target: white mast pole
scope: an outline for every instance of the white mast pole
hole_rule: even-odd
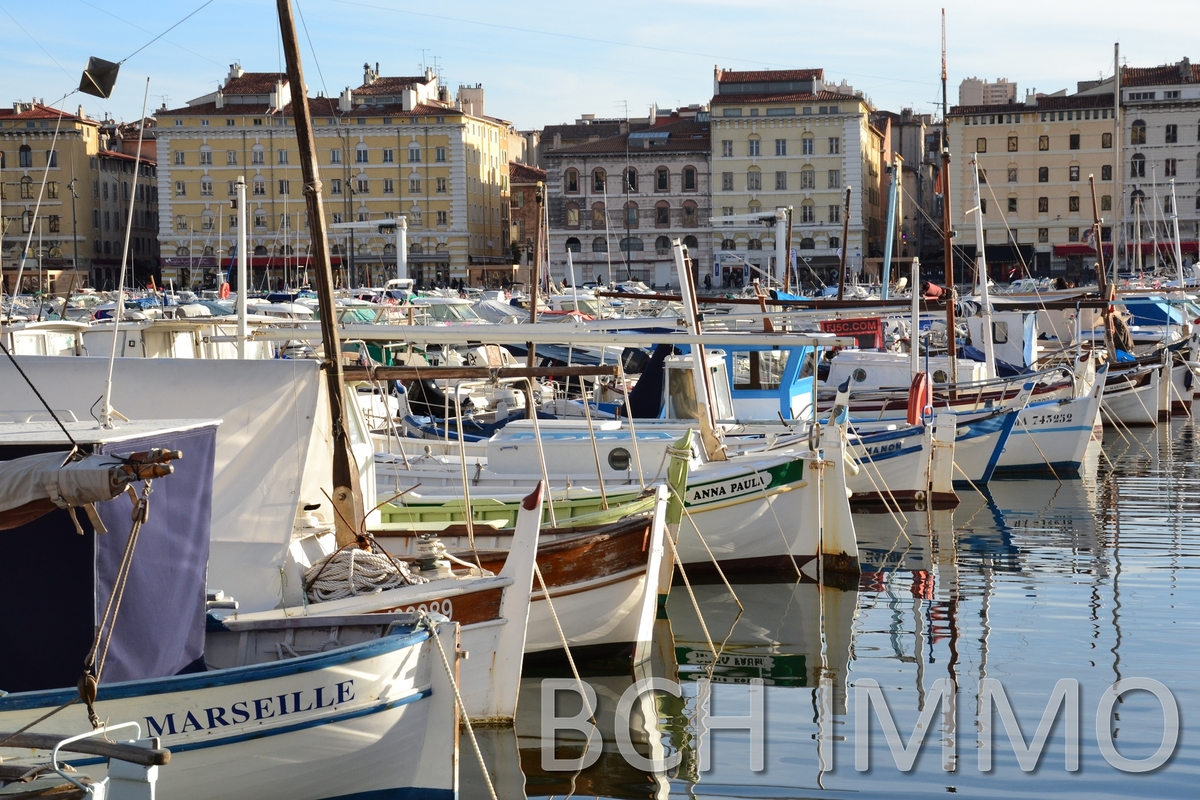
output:
[[[244,176],[239,176],[236,186],[238,232],[237,249],[237,292],[236,301],[237,323],[237,346],[239,359],[246,359],[247,325],[247,295],[249,287],[248,274],[246,184]]]
[[[981,338],[984,345],[986,380],[996,377],[994,348],[992,338],[992,319],[988,289],[988,280],[985,253],[982,205],[980,193],[980,183],[978,154],[976,153],[972,163],[973,169],[974,208],[977,243],[977,263],[976,267],[982,310]]]
[[[1175,179],[1170,180],[1171,204],[1171,211],[1170,216],[1173,228],[1174,250],[1174,254],[1179,285],[1181,292],[1185,287],[1178,216],[1177,201],[1175,187]]]
[[[919,335],[920,309],[920,269],[919,258],[914,258],[912,263],[911,280],[912,291],[911,296],[911,323],[910,340],[911,376],[915,377],[920,370]]]

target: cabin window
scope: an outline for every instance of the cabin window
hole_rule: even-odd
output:
[[[607,458],[608,463],[611,468],[618,471],[625,471],[629,469],[632,462],[630,452],[626,449],[622,447],[617,447],[610,451]]]
[[[787,351],[770,350],[766,351],[746,351],[733,353],[733,390],[774,390],[780,387],[784,370],[787,364],[789,354]]]

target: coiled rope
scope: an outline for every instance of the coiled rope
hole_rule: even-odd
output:
[[[341,549],[315,563],[305,572],[304,581],[309,602],[323,602],[376,593],[402,586],[427,583],[429,579],[413,574],[406,562],[386,554],[370,552],[355,545]]]

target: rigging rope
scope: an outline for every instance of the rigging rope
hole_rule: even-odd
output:
[[[389,589],[429,582],[426,578],[411,573],[408,563],[392,556],[361,550],[355,542],[314,563],[304,574],[305,595],[310,602],[321,602],[377,593]]]

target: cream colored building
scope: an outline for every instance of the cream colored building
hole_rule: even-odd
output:
[[[408,218],[408,274],[425,287],[459,278],[477,282],[484,272],[513,273],[508,238],[508,144],[516,132],[511,123],[485,115],[483,87],[461,87],[454,102],[431,69],[419,77],[385,77],[365,64],[362,84],[333,98],[309,98],[328,223]],[[180,108],[157,111],[160,207],[164,276],[185,285],[210,280],[220,255],[226,265],[236,233],[236,212],[231,206],[237,178],[244,175],[247,183],[249,239],[255,286],[298,285],[311,258],[300,163],[290,105],[294,98],[285,74],[246,73],[235,63],[221,88]],[[389,236],[331,232],[334,269],[352,286],[377,285],[395,274],[397,258]]]
[[[815,272],[825,283],[834,281],[838,268],[840,248],[846,247],[847,271],[861,271],[864,258],[879,255],[883,243],[880,204],[882,135],[870,122],[871,105],[848,85],[826,85],[822,69],[739,72],[716,69],[711,107],[712,169],[712,212],[715,217],[768,211],[780,206],[793,208],[792,247],[799,259],[798,270],[801,282],[813,285]],[[755,276],[745,262],[782,278],[783,272],[773,266],[774,229],[735,223],[714,223],[711,234],[713,262],[710,266],[716,286],[748,281]],[[845,188],[851,188],[851,207],[848,239],[842,242]]]
[[[1116,212],[1114,171],[1119,157],[1113,146],[1114,124],[1112,95],[1076,95],[1039,97],[1027,103],[998,106],[953,106],[947,124],[952,155],[949,186],[951,195],[959,280],[969,279],[960,257],[973,264],[976,245],[972,174],[975,153],[985,181],[981,185],[986,253],[991,278],[1000,282],[1024,276],[1026,267],[1035,276],[1061,276],[1075,280],[1089,280],[1096,252],[1085,239],[1094,220],[1089,176],[1094,176],[1098,210],[1105,223],[1103,235],[1108,242]]]
[[[1001,77],[995,83],[973,77],[964,79],[960,84],[959,91],[959,106],[988,105],[1006,105],[1016,102],[1017,94],[1017,84]]]

